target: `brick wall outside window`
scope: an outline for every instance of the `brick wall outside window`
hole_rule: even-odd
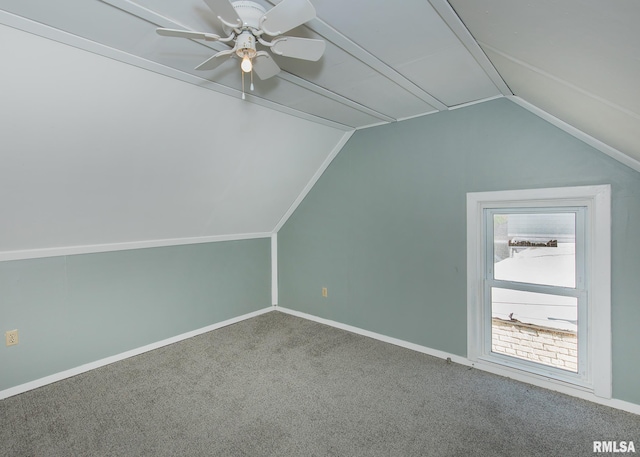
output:
[[[574,372],[577,372],[577,337],[576,333],[527,324],[517,321],[510,321],[494,318],[492,322],[492,352],[508,355]]]

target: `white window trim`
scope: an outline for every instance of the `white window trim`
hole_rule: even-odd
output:
[[[588,296],[589,285],[587,280],[588,276],[585,268],[589,260],[585,255],[587,248],[584,242],[591,236],[585,226],[588,201],[578,207],[568,207],[563,204],[565,200],[554,200],[550,206],[542,207],[538,205],[532,206],[526,201],[514,208],[511,204],[497,204],[495,208],[488,208],[483,211],[485,244],[484,269],[484,293],[483,334],[484,344],[482,357],[494,362],[540,375],[544,375],[589,389],[592,387],[591,373],[588,356],[591,352],[587,337],[589,325]],[[497,354],[492,351],[492,342],[491,297],[490,291],[493,287],[570,297],[575,297],[579,315],[577,341],[579,350],[578,371],[574,372],[503,354]],[[493,279],[494,258],[493,233],[493,214],[520,213],[530,211],[537,213],[558,212],[575,214],[575,256],[576,274],[574,287],[546,284],[521,282],[504,279]]]
[[[566,391],[589,391],[600,398],[611,398],[612,390],[611,317],[611,189],[609,185],[588,186],[467,193],[467,357],[473,364],[488,370],[540,386]],[[589,214],[586,222],[590,236],[587,241],[590,254],[586,267],[591,279],[588,289],[590,302],[598,305],[590,307],[590,359],[589,376],[593,383],[589,388],[499,365],[482,358],[483,338],[483,307],[484,235],[483,213],[485,208],[506,207],[547,206],[551,203],[566,206],[587,206]]]

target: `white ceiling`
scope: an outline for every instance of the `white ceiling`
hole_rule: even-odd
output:
[[[530,103],[631,157],[637,165],[640,160],[640,2],[631,0],[604,1],[598,0],[539,0],[533,1],[515,0],[449,0],[453,7],[514,93]]]
[[[622,152],[634,164],[640,164],[640,72],[639,3],[630,1],[602,2],[595,0],[451,0],[451,5],[445,0],[312,0],[319,17],[286,34],[326,40],[327,50],[318,63],[274,57],[284,71],[267,81],[255,81],[255,90],[242,102],[240,71],[231,61],[212,71],[194,71],[196,66],[227,45],[158,36],[154,29],[162,27],[222,33],[218,20],[202,0],[0,0],[0,84],[11,89],[4,97],[0,118],[4,126],[0,192],[11,197],[0,200],[0,252],[84,245],[105,245],[153,240],[180,240],[273,232],[354,130],[435,112],[512,94]],[[268,9],[279,1],[256,0]]]
[[[400,4],[386,0],[352,0],[348,2],[333,0],[313,0],[318,17],[287,35],[325,39],[328,47],[320,61],[312,62],[280,57],[274,58],[284,71],[276,77],[265,81],[256,81],[253,102],[289,112],[292,107],[300,116],[317,121],[323,119],[347,128],[358,128],[434,112],[458,105],[511,93],[444,0],[432,1],[451,22],[456,23],[466,41],[467,47],[427,0],[405,0]],[[199,84],[210,82],[206,87],[240,98],[241,81],[238,61],[231,61],[211,71],[195,71],[195,67],[218,51],[230,48],[223,43],[163,37],[154,33],[157,27],[184,29],[224,34],[219,21],[202,0],[62,0],[55,2],[48,0],[0,0],[0,8],[7,12],[49,27],[30,25],[28,31],[138,65],[174,77]],[[256,0],[268,9],[276,3]],[[55,31],[64,31],[74,37],[63,36]],[[104,45],[107,49],[100,50],[93,43]]]

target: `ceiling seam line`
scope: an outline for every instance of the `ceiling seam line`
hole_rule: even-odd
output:
[[[405,77],[393,68],[374,56],[341,33],[318,18],[315,18],[305,24],[306,27],[323,37],[375,71],[397,85],[420,99],[440,111],[448,110],[448,106]]]
[[[563,79],[545,71],[533,65],[512,56],[489,45],[483,42],[479,42],[484,47],[506,59],[540,75],[550,79],[562,85],[590,98],[625,114],[638,120],[640,120],[640,114],[634,112],[615,103],[609,101],[585,89],[579,87]]]
[[[570,124],[525,100],[518,96],[514,95],[505,97],[509,100],[527,110],[558,128],[589,145],[619,162],[631,168],[636,171],[640,172],[640,161],[603,142],[592,136],[588,133]]]
[[[483,70],[492,82],[503,95],[513,95],[513,92],[480,46],[478,42],[464,23],[460,17],[447,0],[429,0],[429,2],[434,9]]]
[[[426,91],[393,68],[367,51],[359,45],[331,26],[316,16],[315,18],[305,23],[304,26],[326,39],[379,74],[385,77],[389,80],[439,111],[445,111],[449,109],[447,105]],[[265,0],[272,5],[276,5],[280,3],[273,0]],[[348,46],[351,50],[338,43],[340,41]]]
[[[331,99],[337,102],[387,122],[396,122],[397,119],[367,107],[334,92],[329,91],[324,88],[288,72],[284,71],[281,78],[299,86]],[[328,92],[332,95],[325,95],[325,92]]]

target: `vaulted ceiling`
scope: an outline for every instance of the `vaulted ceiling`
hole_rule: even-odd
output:
[[[640,1],[622,0],[610,2],[597,0],[544,0],[528,1],[520,0],[450,0],[452,5],[514,94],[529,103],[595,138],[625,155],[611,154],[640,171],[640,58]]]
[[[327,49],[317,63],[275,56],[276,61],[284,71],[274,78],[256,82],[250,101],[265,106],[289,112],[314,121],[345,128],[358,128],[443,110],[458,105],[511,93],[446,1],[433,2],[438,10],[425,0],[406,0],[400,8],[398,2],[354,0],[347,2],[332,0],[313,0],[318,17],[286,35],[326,39]],[[53,3],[47,0],[0,1],[0,7],[11,13],[36,22],[27,29],[32,32],[239,98],[241,93],[240,65],[230,62],[210,71],[198,71],[194,68],[220,50],[230,49],[226,43],[162,37],[155,33],[157,27],[210,32],[225,36],[221,23],[202,0],[65,0]],[[263,0],[256,0],[268,10],[274,5]],[[440,14],[456,28],[457,35]]]
[[[3,127],[0,180],[13,197],[1,200],[0,249],[6,259],[18,252],[74,246],[100,246],[151,241],[168,243],[270,233],[275,230],[355,130],[506,96],[542,115],[591,135],[605,151],[640,171],[640,92],[636,86],[640,71],[640,33],[636,32],[640,7],[633,1],[562,0],[529,2],[522,0],[349,0],[312,0],[318,17],[286,34],[326,40],[326,50],[319,62],[273,57],[283,71],[273,78],[256,82],[244,101],[237,60],[206,72],[193,69],[227,44],[160,36],[154,31],[160,27],[224,34],[219,21],[202,0],[0,0],[0,54],[3,64],[0,80],[5,91],[0,116]],[[255,0],[268,10],[280,1]]]

